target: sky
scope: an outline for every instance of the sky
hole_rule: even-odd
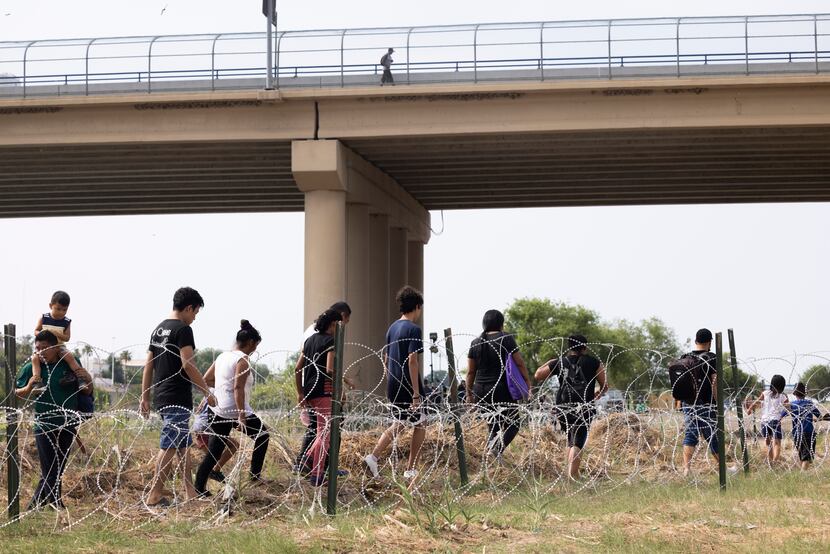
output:
[[[820,359],[795,357],[830,349],[824,328],[830,302],[824,288],[829,264],[825,237],[830,236],[828,204],[762,204],[758,205],[576,208],[444,212],[443,233],[433,236],[425,251],[425,333],[451,327],[458,333],[478,334],[484,310],[505,307],[516,297],[537,296],[583,304],[610,320],[661,317],[684,341],[703,325],[715,330],[735,329],[738,354],[743,358],[779,358],[759,362],[756,367],[764,377],[780,371],[791,379],[793,359],[803,368]],[[102,217],[0,220],[0,238],[19,254],[19,264],[0,271],[0,318],[30,333],[54,290],[63,288],[72,294],[73,337],[108,351],[128,349],[138,357],[144,350],[150,329],[168,314],[173,291],[184,283],[200,290],[207,304],[194,325],[197,346],[229,347],[242,316],[252,321],[266,338],[260,349],[268,363],[281,365],[286,352],[299,346],[302,329],[302,291],[303,215],[273,214]],[[417,2],[277,0],[281,30],[519,21],[796,13],[823,13],[826,2],[806,1],[596,2],[424,0]],[[82,37],[263,31],[265,27],[259,0],[209,1],[118,0],[35,3],[30,0],[0,0],[0,41]],[[60,233],[54,257],[34,247],[33,237],[56,227]],[[572,254],[562,246],[577,234],[583,260],[574,271],[566,261]],[[244,224],[258,240],[251,246],[239,247],[236,231]],[[688,271],[688,258],[712,260],[712,271]],[[511,271],[493,270],[510,258]],[[441,213],[435,212],[432,227],[440,228]],[[238,273],[240,260],[249,270]]]

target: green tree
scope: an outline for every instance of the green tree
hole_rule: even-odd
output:
[[[95,352],[91,345],[85,344],[82,349],[82,353],[85,359],[85,367],[89,367],[92,354]]]
[[[16,365],[18,369],[28,361],[30,360],[34,350],[34,337],[28,334],[16,338]]]
[[[209,347],[201,348],[196,351],[194,357],[194,364],[203,375],[209,368],[215,360],[222,352],[222,350]]]
[[[297,394],[294,375],[294,369],[300,353],[296,352],[288,356],[284,365],[275,373],[269,373],[267,381],[258,385],[252,390],[251,406],[256,410],[271,409],[290,409],[296,405]]]
[[[593,337],[597,337],[600,321],[597,313],[582,306],[574,306],[559,302],[553,302],[549,299],[523,298],[515,301],[505,311],[505,327],[507,331],[514,334],[529,368],[531,372],[550,359],[559,356],[563,346],[563,339],[572,333],[580,332],[593,341]]]
[[[822,402],[830,396],[830,366],[826,364],[820,364],[809,367],[801,376],[799,380],[805,384],[809,395],[814,397]]]
[[[737,369],[738,384],[737,393],[743,397],[754,395],[760,386],[760,381],[756,375],[748,373],[741,369],[739,363]],[[736,393],[730,356],[728,352],[724,352],[723,357],[723,376],[724,380],[722,384],[725,390],[728,395],[735,395]]]
[[[674,331],[657,318],[650,318],[637,323],[625,320],[603,321],[597,312],[583,306],[536,298],[524,298],[517,300],[505,310],[506,330],[514,334],[531,372],[550,359],[560,356],[566,348],[566,338],[572,334],[582,334],[588,339],[591,352],[606,364],[610,385],[623,390],[644,391],[668,387],[667,367],[670,359],[680,356],[681,349]]]

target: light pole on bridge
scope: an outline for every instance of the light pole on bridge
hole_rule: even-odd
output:
[[[274,52],[273,43],[274,31],[277,26],[276,0],[263,0],[262,9],[267,21],[267,44],[266,55],[267,59],[266,64],[266,89],[270,90],[274,88],[274,76],[273,72],[274,64]]]

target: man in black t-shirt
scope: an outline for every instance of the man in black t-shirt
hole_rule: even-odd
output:
[[[700,372],[700,383],[693,402],[681,404],[684,415],[684,437],[683,444],[684,476],[689,476],[692,458],[699,441],[699,437],[708,442],[709,449],[716,461],[718,461],[717,449],[718,445],[716,431],[717,420],[716,399],[716,384],[717,380],[716,357],[710,350],[713,336],[710,330],[704,328],[697,331],[695,341],[695,348],[689,355],[699,358],[700,362],[694,370]]]
[[[581,452],[586,442],[591,421],[595,414],[594,401],[600,398],[608,390],[605,366],[596,358],[588,354],[587,339],[581,335],[573,335],[568,338],[568,350],[564,356],[550,360],[537,369],[535,377],[539,383],[554,375],[559,376],[559,390],[557,394],[557,414],[563,427],[567,431],[568,447],[568,474],[571,479],[578,480],[580,473]],[[599,391],[595,390],[599,383]]]
[[[191,439],[189,421],[193,406],[192,385],[196,385],[205,395],[208,405],[215,406],[216,401],[202,375],[193,363],[195,343],[191,326],[204,302],[197,291],[187,286],[177,290],[173,299],[173,310],[170,316],[159,324],[152,332],[142,378],[141,414],[146,417],[150,410],[150,392],[153,391],[152,405],[161,415],[163,423],[160,440],[160,450],[155,473],[147,500],[147,505],[165,507],[170,505],[170,500],[164,496],[164,484],[171,472],[173,459],[177,454],[183,464],[183,479],[186,499],[196,498],[198,494],[192,483],[191,462],[188,450]]]

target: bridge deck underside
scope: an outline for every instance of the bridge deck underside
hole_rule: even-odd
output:
[[[521,207],[709,203],[830,201],[830,127],[782,127],[774,128],[601,131],[346,140],[348,146],[394,178],[428,209],[516,208]],[[290,141],[54,146],[0,148],[0,217],[32,217],[66,215],[88,215],[300,211],[304,201],[292,178]]]
[[[760,202],[830,201],[830,127],[610,131],[534,134],[346,141],[348,145],[394,178],[428,209],[505,208],[517,207]]]
[[[244,142],[57,146],[0,148],[0,217],[33,217],[71,215],[113,215],[136,214],[302,211],[303,195],[297,189],[291,173],[291,154],[290,141],[278,142]]]

